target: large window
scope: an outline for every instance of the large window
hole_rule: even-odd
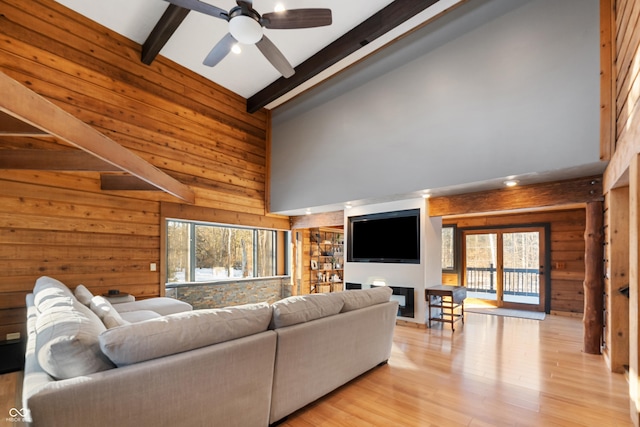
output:
[[[272,230],[234,227],[208,223],[174,220],[167,219],[167,283],[186,282],[195,282],[276,276],[276,258],[277,254],[276,231]]]

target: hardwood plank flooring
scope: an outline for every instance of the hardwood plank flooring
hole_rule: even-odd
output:
[[[457,324],[453,334],[449,325],[436,325],[431,329],[420,329],[404,326],[396,326],[392,355],[387,365],[375,369],[292,415],[280,425],[285,427],[330,426],[566,426],[630,426],[628,386],[623,375],[609,373],[601,356],[589,355],[582,352],[582,324],[580,319],[558,316],[548,316],[542,321],[466,313],[464,326]]]
[[[628,386],[623,375],[609,373],[601,356],[589,355],[582,352],[582,325],[580,319],[550,315],[543,321],[466,313],[464,326],[457,324],[453,334],[449,325],[436,325],[431,329],[421,329],[405,326],[396,326],[392,355],[387,365],[376,368],[290,416],[280,425],[284,427],[355,426],[467,426],[476,427],[499,426],[630,426]],[[21,374],[13,373],[0,376],[0,426],[17,424],[4,423],[8,409],[15,406]]]

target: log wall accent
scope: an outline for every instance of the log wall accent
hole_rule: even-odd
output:
[[[550,287],[551,291],[551,312],[556,314],[577,313],[582,313],[584,302],[583,284],[585,272],[584,254],[585,250],[584,232],[585,228],[585,209],[572,209],[544,212],[534,212],[504,215],[494,215],[452,218],[443,218],[443,225],[455,224],[459,229],[481,227],[489,228],[503,226],[520,225],[550,223],[551,257]],[[446,273],[442,275],[444,284],[459,285],[458,274]]]
[[[195,207],[241,224],[245,219],[265,217],[266,141],[269,123],[267,110],[247,115],[245,99],[159,56],[150,67],[141,63],[139,45],[83,17],[52,0],[0,0],[0,70],[192,189],[196,198]],[[158,296],[164,292],[159,271],[150,272],[150,263],[162,264],[160,205],[163,201],[176,202],[175,198],[158,192],[138,191],[101,191],[99,172],[72,172],[2,169],[0,173],[0,258],[4,267],[0,270],[0,340],[6,333],[23,330],[25,298],[39,275],[51,275],[72,286],[83,283],[96,294],[115,287],[140,297]],[[71,150],[64,142],[46,138],[0,135],[0,150],[28,149]],[[288,219],[267,221],[288,228]]]
[[[336,211],[334,212],[330,212],[290,217],[292,229],[312,228],[323,227],[344,227],[344,211]]]
[[[577,204],[603,200],[602,183],[602,177],[597,176],[528,185],[449,196],[435,197],[429,199],[429,216],[442,216],[461,215],[477,213],[505,211],[519,209],[547,208],[562,205]]]
[[[592,354],[600,354],[601,349],[604,315],[603,296],[604,292],[603,267],[604,258],[603,235],[603,202],[589,202],[586,207],[586,223],[584,236],[585,240],[585,274],[584,287],[583,348],[585,353]]]

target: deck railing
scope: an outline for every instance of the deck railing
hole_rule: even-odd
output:
[[[508,295],[529,296],[539,296],[539,269],[511,268],[503,268],[503,293]],[[497,270],[491,263],[489,267],[466,267],[466,286],[468,291],[475,292],[496,293],[496,282]]]

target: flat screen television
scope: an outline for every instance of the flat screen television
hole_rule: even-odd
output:
[[[407,263],[420,264],[420,209],[407,210],[381,213],[350,217],[348,222],[347,247],[347,261],[352,262],[387,263]]]

